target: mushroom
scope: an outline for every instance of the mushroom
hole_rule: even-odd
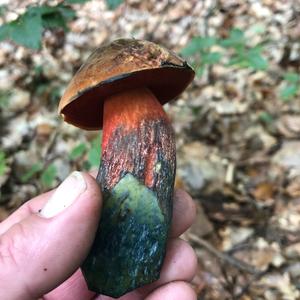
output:
[[[103,129],[102,146],[102,159],[97,178],[101,186],[104,201],[101,219],[93,246],[82,266],[82,270],[90,290],[113,297],[119,297],[127,292],[154,281],[158,279],[165,252],[172,211],[172,201],[176,161],[175,137],[169,119],[161,106],[180,94],[194,78],[194,72],[185,61],[166,49],[151,42],[132,39],[119,39],[105,46],[96,49],[76,73],[66,90],[59,104],[59,111],[65,121],[84,129],[90,130]]]

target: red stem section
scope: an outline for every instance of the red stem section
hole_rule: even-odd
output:
[[[121,93],[112,96],[105,101],[104,108],[103,138],[102,143],[102,149],[105,150],[110,137],[113,131],[121,125],[125,131],[129,132],[131,130],[138,128],[143,120],[152,120],[163,119],[169,122],[168,118],[161,105],[153,94],[146,88],[131,90]]]
[[[104,192],[112,190],[122,177],[130,173],[149,188],[156,193],[162,209],[169,216],[175,173],[176,154],[174,133],[169,120],[161,105],[154,95],[146,88],[141,89],[130,90],[112,96],[105,101],[104,108],[104,118],[102,148],[102,160],[100,170],[97,178],[100,182]]]

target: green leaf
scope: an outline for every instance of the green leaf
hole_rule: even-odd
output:
[[[299,89],[299,85],[293,84],[289,84],[291,85],[287,85],[280,91],[280,95],[283,101],[284,99],[285,101],[289,100],[295,96],[296,96],[297,93]]]
[[[292,83],[298,83],[300,80],[300,76],[299,74],[290,72],[291,73],[288,73],[284,74],[284,79],[289,82]]]
[[[29,6],[24,14],[20,15],[16,20],[5,24],[0,27],[0,41],[4,39],[10,39],[19,44],[29,48],[35,49],[39,49],[41,46],[41,41],[42,35],[44,28],[62,28],[67,31],[67,22],[74,19],[76,15],[75,11],[70,7],[63,4],[59,4],[55,6],[44,5],[36,6]]]
[[[231,57],[228,62],[227,65],[230,66],[234,65],[238,65],[242,67],[245,66],[245,62],[244,58],[238,55]]]
[[[101,157],[101,149],[100,136],[98,137],[92,141],[90,150],[88,152],[88,161],[91,167],[97,167],[100,165]]]
[[[264,49],[262,44],[259,44],[255,46],[250,48],[248,51],[249,54],[256,54],[260,55],[262,53],[263,49]]]
[[[0,26],[0,41],[5,40],[3,39],[8,39],[9,37],[9,26],[8,24],[4,24]]]
[[[66,6],[62,4],[61,4],[57,6],[58,9],[61,14],[65,19],[66,21],[70,21],[74,19],[75,19],[76,15],[75,11],[70,7]]]
[[[108,9],[112,10],[116,9],[119,5],[123,3],[123,0],[106,0],[106,2]]]
[[[80,144],[73,148],[69,156],[71,160],[75,160],[82,156],[86,151],[86,145],[84,143],[80,143]]]
[[[186,47],[181,50],[181,54],[184,56],[191,56],[201,51],[202,50],[207,49],[211,47],[216,44],[217,41],[216,38],[212,37],[194,37],[186,46]]]
[[[235,48],[244,47],[246,43],[244,33],[242,30],[235,28],[230,31],[229,36],[227,39],[223,39],[219,41],[219,44],[223,47],[228,48],[226,47],[231,47]]]
[[[195,68],[196,74],[197,77],[201,77],[203,74],[205,70],[205,66],[203,65],[197,68]]]
[[[0,109],[4,109],[7,108],[7,107],[9,103],[9,99],[11,95],[11,91],[7,90],[0,90]]]
[[[44,28],[50,28],[48,29],[57,28],[63,28],[66,32],[67,28],[67,24],[65,20],[62,15],[58,12],[54,12],[54,13],[42,15],[42,23]]]
[[[43,31],[41,15],[34,10],[30,11],[29,9],[26,13],[18,17],[18,19],[7,24],[9,27],[9,37],[18,44],[22,45],[29,48],[35,49],[39,49],[41,45],[42,30]]]
[[[100,155],[101,155],[97,149],[93,148],[91,148],[88,153],[88,161],[91,167],[96,167],[100,165]]]
[[[83,170],[88,171],[91,169],[91,166],[89,162],[88,161],[84,161],[82,164],[82,166]]]
[[[42,172],[41,177],[41,181],[43,185],[47,188],[52,187],[52,186],[57,175],[57,169],[54,164],[51,164]]]
[[[268,124],[272,123],[274,120],[273,116],[269,113],[264,111],[265,112],[261,112],[259,115],[259,119],[265,123]]]
[[[1,150],[0,151],[0,176],[3,176],[5,173],[7,169],[7,165],[5,153]]]
[[[259,53],[253,53],[249,52],[246,57],[248,61],[250,67],[251,66],[253,69],[258,70],[263,70],[267,69],[268,65],[268,63],[266,59],[262,57]]]
[[[20,179],[21,179],[21,182],[25,183],[29,181],[32,177],[38,173],[43,169],[43,165],[40,163],[35,163],[37,164],[33,164],[29,170],[22,175]]]
[[[75,18],[75,13],[73,9],[69,7],[62,4],[58,4],[60,5],[54,6],[43,5],[39,7],[35,7],[39,12],[41,16],[42,22],[44,28],[62,28],[66,31],[68,29],[67,24],[67,22]]]
[[[64,3],[71,4],[83,4],[91,0],[65,0]]]
[[[38,6],[36,6],[31,8],[31,11],[33,11],[40,14],[43,17],[58,14],[65,18],[67,22],[75,18],[76,14],[72,7],[67,6],[63,4],[59,4],[55,6],[44,5]]]
[[[206,52],[208,53],[203,53],[201,57],[201,60],[202,64],[207,64],[209,65],[214,64],[219,62],[222,56],[220,52]]]

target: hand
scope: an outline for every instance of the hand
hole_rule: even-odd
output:
[[[94,178],[87,174],[74,172],[54,191],[43,194],[27,202],[9,217],[0,224],[0,300],[29,299],[36,299],[40,297],[44,299],[84,300],[89,299],[110,300],[110,297],[98,295],[88,290],[79,267],[88,253],[94,238],[101,210],[102,200],[100,190]],[[195,207],[191,198],[183,191],[176,191],[174,197],[173,221],[166,256],[159,281],[130,292],[119,299],[126,300],[138,300],[142,299],[153,300],[170,299],[195,300],[196,296],[192,289],[186,282],[192,279],[196,271],[197,261],[194,251],[188,244],[177,237],[192,224],[195,217]]]

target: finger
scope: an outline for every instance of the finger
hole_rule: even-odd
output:
[[[97,175],[99,171],[97,170],[93,170],[89,172],[90,175],[96,179]]]
[[[19,222],[23,220],[32,214],[38,213],[39,211],[45,204],[51,196],[55,190],[53,190],[46,193],[40,195],[25,203],[20,207],[6,219],[0,223],[0,235],[7,231],[10,227]]]
[[[145,300],[162,300],[160,299],[169,300],[179,299],[182,300],[197,300],[197,297],[195,292],[191,287],[190,285],[185,282],[179,281],[177,282],[172,282],[165,285],[157,289],[147,297],[146,296]]]
[[[186,242],[178,238],[170,241],[167,248],[167,252],[162,268],[159,280],[153,283],[138,289],[139,294],[145,298],[150,292],[159,287],[169,282],[176,281],[191,281],[196,274],[197,266],[197,258],[195,253],[192,247]]]
[[[171,236],[178,236],[183,232],[192,224],[195,217],[195,206],[193,201],[189,195],[185,192],[181,190],[176,190],[174,196],[174,204],[173,219],[173,223],[171,229]],[[39,196],[30,201],[29,201],[20,208],[21,212],[16,212],[12,215],[13,219],[11,221],[9,217],[7,224],[5,224],[8,228],[20,220],[18,219],[20,218],[24,219],[29,214],[36,213],[40,209],[50,196],[54,192],[52,191],[45,194]],[[75,287],[79,285],[71,278],[69,283],[75,284]],[[84,279],[81,277],[76,277],[80,282],[84,282]],[[2,229],[3,230],[0,225],[0,233]],[[79,291],[79,289],[71,289],[74,290]]]
[[[161,271],[160,279],[154,283],[147,285],[129,293],[128,293],[117,300],[142,300],[150,293],[155,289],[169,282],[181,280],[186,281],[190,281],[195,275],[197,267],[197,259],[195,253],[191,247],[191,246],[182,240],[178,239],[172,239],[168,244],[166,257]],[[77,276],[76,279],[78,282],[76,283],[72,282],[69,287],[65,288],[69,285],[68,283],[69,279],[65,284],[67,285],[63,288],[63,295],[65,295],[64,291],[68,290],[71,292],[65,294],[67,298],[61,297],[59,298],[64,299],[86,299],[83,297],[81,298],[77,297],[78,293],[82,293],[87,292],[77,288],[81,285],[84,286],[84,278],[81,276]],[[113,300],[113,298],[106,296],[100,295],[96,298],[99,300]],[[61,295],[60,287],[56,289],[56,295]],[[59,299],[53,297],[52,299]]]
[[[50,196],[54,193],[55,189],[52,189],[54,190],[42,194],[35,197],[29,201],[25,203],[20,207],[6,219],[4,221],[0,222],[0,235],[2,234],[15,224],[21,221],[30,215],[38,212],[44,205],[48,200]],[[88,173],[94,178],[96,178],[97,172],[96,170]]]
[[[177,236],[184,232],[193,222],[195,218],[195,206],[194,202],[190,196],[186,192],[182,190],[176,190],[174,194],[173,217],[173,223],[171,229],[171,236]],[[70,284],[73,288],[70,287],[70,293],[67,293],[67,295],[74,299],[78,293],[82,293],[82,289],[78,288],[81,284],[85,284],[83,277],[76,276],[77,282],[72,278],[65,283],[64,287],[57,289],[57,292],[63,292]],[[169,268],[169,262],[165,263],[165,267],[161,274],[165,274],[157,284],[161,284],[167,280],[167,274],[169,274],[169,277],[177,279],[177,280],[186,278],[182,272],[183,278],[176,278],[175,273],[172,277],[172,269]],[[179,251],[186,248],[185,245],[177,245],[176,242],[171,242],[168,248],[166,257],[172,258],[174,256],[174,252]],[[187,259],[192,256],[188,254],[188,250],[192,249],[188,246],[186,247],[190,248],[182,251],[183,263],[185,260],[185,256]],[[153,290],[157,285],[151,286],[146,290]],[[188,260],[192,265],[198,263],[193,260]],[[186,271],[194,268],[187,266]],[[174,273],[176,272],[176,268],[177,264],[174,265],[175,268]],[[102,299],[112,299],[107,297]],[[180,264],[181,260],[178,260],[179,264]],[[133,297],[131,293],[129,297]],[[143,294],[146,294],[145,289]],[[36,206],[37,209],[40,206]],[[196,256],[192,255],[194,258]],[[136,294],[139,295],[139,292]],[[193,249],[191,252],[193,253]],[[34,205],[31,206],[35,207]]]
[[[173,215],[171,228],[170,233],[170,237],[178,237],[183,233],[194,223],[196,216],[196,206],[194,201],[188,193],[181,189],[177,189],[174,191],[173,204]],[[99,171],[95,170],[90,172],[90,176],[91,174],[95,179]]]
[[[125,295],[118,300],[142,300],[147,296],[153,291],[163,285],[173,281],[191,281],[195,275],[197,266],[197,259],[194,251],[191,246],[182,240],[178,239],[172,239],[169,243],[167,248],[167,252],[161,272],[159,280],[153,283],[140,288]],[[105,296],[100,296],[96,299],[107,300],[112,300],[113,298]],[[172,298],[175,299],[182,299],[180,298]]]
[[[88,288],[86,282],[80,269],[78,269],[75,273],[62,284],[57,288],[53,290],[42,298],[45,300],[56,300],[60,299],[69,300],[74,300],[79,299],[77,300],[86,299],[92,299],[95,295],[95,293],[88,290]]]
[[[99,219],[101,203],[101,197],[99,188],[93,177],[77,172],[63,182],[43,208],[41,214],[33,214],[13,226],[0,237],[0,299],[33,299],[37,298],[53,289],[72,275],[82,263],[88,252],[94,238]]]
[[[196,215],[196,209],[195,204],[193,200],[189,195],[189,194],[182,190],[175,190],[173,201],[173,216],[170,234],[171,237],[177,237],[184,232],[191,226],[195,219]],[[7,231],[10,227],[24,219],[30,215],[39,211],[47,201],[54,191],[54,190],[47,193],[38,196],[22,205],[20,208],[0,224],[0,235]]]
[[[187,230],[193,223],[196,217],[196,207],[194,201],[189,195],[189,194],[184,191],[179,189],[180,190],[175,190],[173,201],[173,215],[171,228],[170,235],[172,237],[177,237]]]

